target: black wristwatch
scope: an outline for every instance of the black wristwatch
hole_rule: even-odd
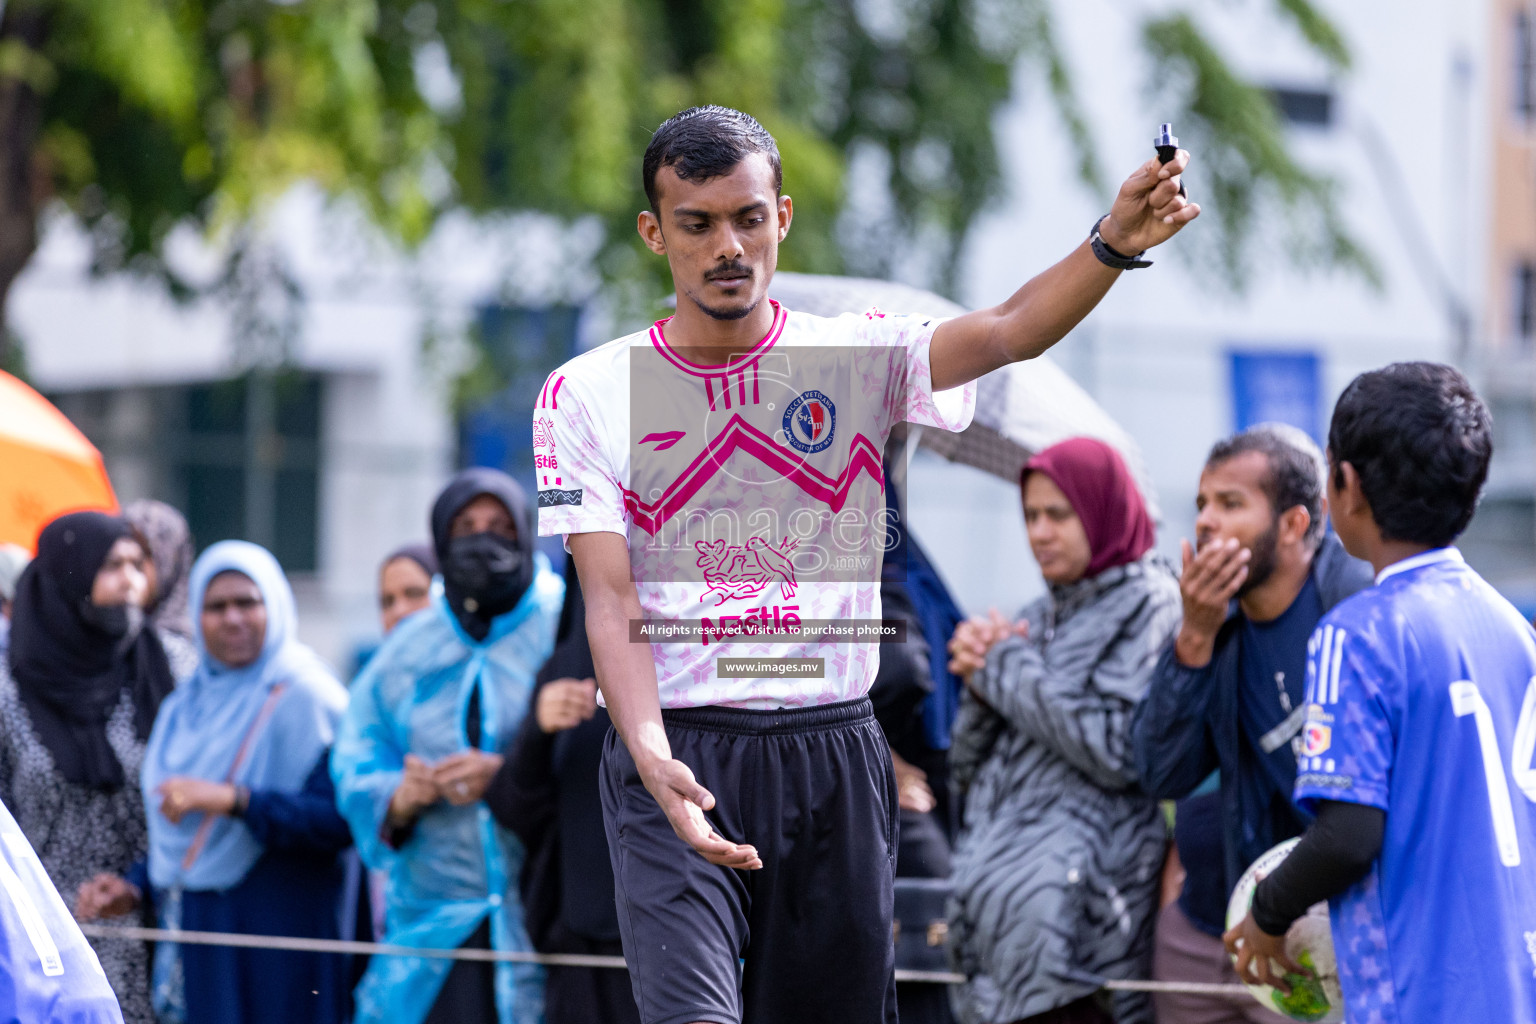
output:
[[[1101,237],[1099,228],[1103,220],[1107,218],[1107,213],[1095,222],[1089,237],[1092,252],[1099,261],[1108,267],[1119,270],[1125,270],[1145,268],[1153,265],[1153,261],[1141,259],[1145,252],[1139,252],[1132,256],[1127,256],[1118,252],[1106,244]]]

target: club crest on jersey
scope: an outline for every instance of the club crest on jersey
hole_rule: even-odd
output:
[[[1310,722],[1304,727],[1302,755],[1309,757],[1317,756],[1327,751],[1331,745],[1331,727],[1317,722]]]
[[[835,407],[832,401],[818,390],[807,390],[788,404],[783,419],[783,430],[789,445],[802,453],[812,454],[826,449],[832,442],[835,429]]]

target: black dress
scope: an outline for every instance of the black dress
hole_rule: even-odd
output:
[[[537,686],[519,732],[505,751],[506,760],[484,795],[486,804],[498,821],[520,838],[527,852],[519,884],[529,938],[540,952],[622,956],[614,892],[599,791],[599,773],[603,744],[611,722],[601,707],[593,718],[563,733],[547,734],[539,728],[535,711],[539,691],[552,680],[594,678],[595,670],[585,628],[584,606],[573,562],[567,561],[566,596],[553,653],[537,675]],[[628,971],[611,968],[550,967],[546,975],[546,1024],[640,1024]]]

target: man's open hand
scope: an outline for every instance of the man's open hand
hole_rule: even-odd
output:
[[[1165,165],[1156,157],[1151,158],[1123,183],[1107,217],[1100,226],[1100,236],[1106,244],[1119,253],[1129,256],[1151,248],[1165,241],[1200,214],[1200,207],[1179,194],[1182,173],[1189,163],[1190,154],[1182,149]]]
[[[1179,583],[1183,606],[1183,618],[1174,653],[1180,663],[1191,668],[1200,668],[1209,663],[1213,654],[1216,636],[1225,620],[1229,604],[1248,578],[1251,553],[1234,538],[1212,539],[1196,553],[1187,539],[1182,542],[1183,569]]]
[[[1267,984],[1287,995],[1291,988],[1284,978],[1284,973],[1306,974],[1310,973],[1291,959],[1285,951],[1285,936],[1272,936],[1261,929],[1250,911],[1244,920],[1224,934],[1223,941],[1227,951],[1236,958],[1235,971],[1246,984]],[[1275,969],[1277,963],[1284,972]]]
[[[735,869],[753,870],[763,868],[762,860],[754,847],[730,842],[715,832],[705,814],[715,803],[713,796],[697,782],[692,770],[682,761],[671,758],[640,769],[641,780],[666,815],[676,834],[712,864]]]

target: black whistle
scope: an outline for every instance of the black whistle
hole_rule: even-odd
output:
[[[1162,123],[1157,138],[1153,141],[1160,163],[1165,164],[1171,161],[1177,155],[1178,147],[1178,139],[1172,133],[1172,123]],[[1179,191],[1179,196],[1187,196],[1187,192],[1181,180]]]

